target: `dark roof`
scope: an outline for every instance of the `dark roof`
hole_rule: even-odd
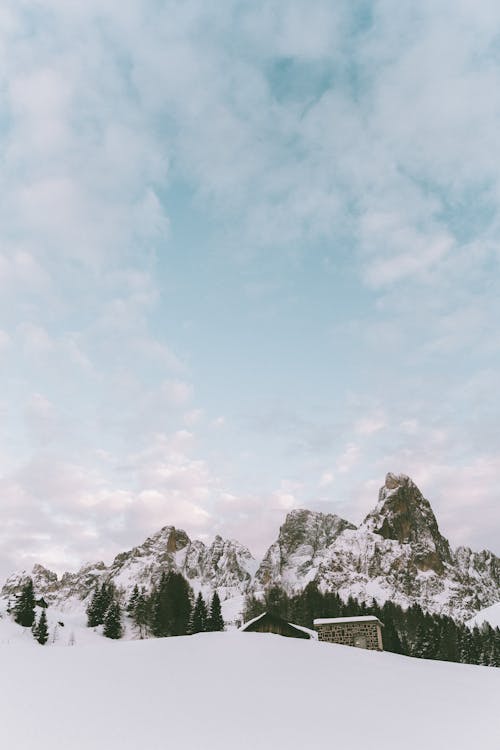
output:
[[[265,612],[244,624],[240,629],[243,632],[268,632],[275,633],[289,637],[308,639],[311,637],[307,631],[297,626],[270,612]]]

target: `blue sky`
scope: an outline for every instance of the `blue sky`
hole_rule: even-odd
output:
[[[498,551],[500,442],[498,426],[499,312],[500,12],[495,2],[360,2],[222,2],[214,9],[197,0],[182,3],[141,0],[116,1],[5,0],[0,11],[0,419],[0,569],[6,571],[41,561],[58,570],[117,552],[171,522],[205,540],[218,533],[239,538],[258,555],[274,537],[286,511],[297,506],[336,512],[358,523],[373,505],[386,471],[409,473],[431,501],[451,542]]]

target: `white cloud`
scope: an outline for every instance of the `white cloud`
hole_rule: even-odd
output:
[[[358,444],[351,442],[346,445],[344,450],[338,458],[336,462],[336,471],[341,474],[349,473],[360,460],[361,448]]]
[[[321,489],[322,488],[329,486],[334,483],[335,477],[334,473],[330,471],[325,471],[321,476],[318,485]]]
[[[192,387],[188,384],[182,381],[165,381],[161,387],[161,396],[164,397],[168,404],[177,407],[185,406],[192,396]]]
[[[0,354],[1,354],[6,351],[9,347],[11,343],[11,338],[7,332],[0,329]]]
[[[189,427],[191,427],[199,423],[203,419],[204,413],[202,409],[193,409],[186,412],[183,416],[183,420],[185,424]]]
[[[54,348],[54,342],[51,336],[43,326],[32,322],[25,322],[18,326],[17,331],[23,342],[24,348],[28,354],[37,356],[39,355],[43,356],[52,352]]]
[[[387,425],[387,421],[384,412],[378,411],[374,413],[358,420],[355,425],[356,432],[364,436],[368,436],[376,433],[384,429]]]
[[[426,482],[425,466],[434,467],[431,480],[464,498],[450,478],[456,469],[477,508],[489,508],[496,491],[491,478],[497,447],[494,415],[483,413],[496,385],[498,296],[495,284],[499,221],[500,87],[495,44],[499,16],[496,2],[422,3],[416,9],[380,0],[360,33],[350,7],[300,0],[287,6],[187,3],[5,0],[0,11],[1,193],[0,344],[9,392],[2,395],[2,466],[25,466],[4,477],[5,527],[25,530],[5,537],[9,552],[33,545],[35,555],[43,549],[42,531],[52,537],[46,553],[58,560],[107,549],[118,545],[170,516],[202,533],[215,521],[211,502],[221,510],[220,526],[246,534],[260,547],[259,526],[275,527],[281,512],[298,504],[307,491],[280,486],[281,466],[264,492],[227,489],[206,456],[215,462],[213,445],[202,447],[193,431],[203,412],[228,414],[211,421],[218,440],[231,441],[237,421],[223,402],[212,405],[195,403],[197,373],[188,372],[189,352],[180,357],[167,332],[183,345],[176,321],[151,325],[163,295],[159,269],[165,271],[168,290],[175,286],[169,187],[178,180],[220,230],[217,250],[247,258],[282,254],[307,269],[303,256],[320,248],[334,272],[345,273],[345,256],[367,288],[374,309],[356,310],[336,330],[352,336],[361,358],[379,351],[379,369],[368,381],[374,398],[318,419],[282,406],[261,422],[258,451],[248,445],[236,455],[255,455],[258,468],[272,440],[287,440],[288,457],[308,456],[294,471],[310,470],[316,485],[325,449],[335,459],[320,478],[320,486],[345,488],[359,470],[363,497],[372,497],[375,479],[389,468],[413,471]],[[25,412],[28,433],[21,435],[16,407],[36,392]],[[250,294],[262,294],[262,276],[244,286]],[[455,420],[465,398],[469,416],[461,425]],[[459,442],[467,455],[460,475]],[[234,521],[223,515],[231,497]],[[64,546],[62,528],[77,552]],[[27,434],[33,453],[25,457]],[[11,510],[28,513],[29,523]],[[426,388],[422,373],[433,375]],[[52,456],[41,450],[48,440]]]

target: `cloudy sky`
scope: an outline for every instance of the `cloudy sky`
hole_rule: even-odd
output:
[[[300,507],[336,512],[358,523],[374,504],[386,471],[410,473],[431,502],[450,542],[499,551],[500,409],[498,399],[500,335],[500,11],[497,0],[359,0],[294,0],[270,2],[182,0],[2,0],[0,20],[0,574],[41,562],[59,571],[96,558],[108,559],[169,523],[205,540],[217,533],[238,538],[259,555],[273,538],[288,509]]]

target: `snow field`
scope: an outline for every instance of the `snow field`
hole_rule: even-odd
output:
[[[500,627],[500,602],[482,610],[472,617],[467,623],[470,627],[479,626],[486,622],[493,628]]]
[[[232,632],[132,642],[105,642],[58,649],[17,645],[0,646],[0,746],[14,750],[182,750],[318,750],[329,747],[343,747],[353,750],[443,750],[497,750],[500,746],[500,669],[433,662],[315,642],[261,634]]]

